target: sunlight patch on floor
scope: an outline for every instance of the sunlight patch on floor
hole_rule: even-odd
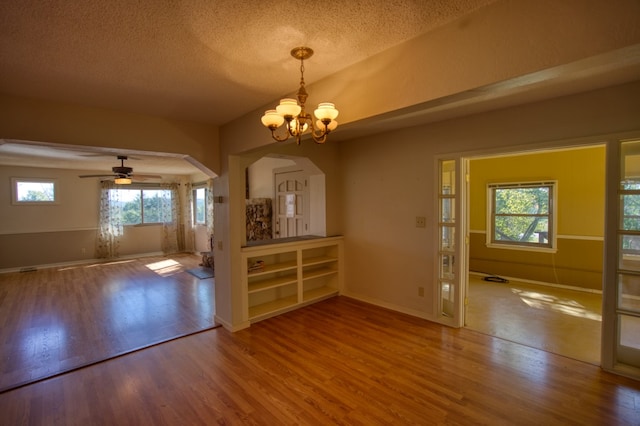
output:
[[[168,259],[157,262],[151,263],[144,265],[149,269],[161,276],[169,276],[179,272],[183,271],[183,266],[178,262],[172,259]]]
[[[601,322],[602,318],[601,314],[589,310],[575,300],[559,298],[547,294],[513,288],[512,292],[520,297],[523,302],[529,306],[536,309],[553,311],[572,316]]]

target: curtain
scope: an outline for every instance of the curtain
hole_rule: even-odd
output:
[[[101,184],[99,214],[99,220],[96,250],[96,258],[114,258],[118,256],[120,238],[123,234],[123,225],[121,221],[121,212],[120,193],[113,181],[102,181]]]
[[[210,250],[213,251],[214,249],[214,204],[213,179],[209,179],[207,182],[206,199],[206,215],[207,233],[209,238]]]
[[[183,226],[185,230],[185,251],[191,252],[195,252],[195,226],[193,218],[194,218],[193,203],[193,185],[189,182],[185,184],[186,204],[186,217],[184,217],[184,222]]]
[[[184,231],[181,225],[183,223],[182,216],[180,191],[178,189],[179,183],[170,183],[168,184],[162,184],[161,187],[164,191],[161,200],[162,205],[160,210],[162,214],[161,220],[162,224],[162,251],[166,254],[176,253],[184,251]]]

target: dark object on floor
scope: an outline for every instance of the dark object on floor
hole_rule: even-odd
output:
[[[204,267],[199,267],[197,268],[189,269],[185,272],[191,273],[190,274],[195,276],[200,279],[204,279],[213,278],[214,276],[214,270],[210,268]]]
[[[483,278],[481,278],[485,281],[501,283],[508,283],[509,281],[510,280],[497,276],[487,276]]]

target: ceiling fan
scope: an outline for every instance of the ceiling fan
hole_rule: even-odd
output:
[[[133,174],[133,168],[124,166],[124,160],[128,160],[128,156],[117,156],[117,159],[121,161],[121,165],[112,167],[112,174],[81,175],[78,177],[83,178],[114,178],[115,184],[130,184],[132,180],[138,180],[142,181],[148,179],[161,179],[161,176],[157,175],[153,175]]]

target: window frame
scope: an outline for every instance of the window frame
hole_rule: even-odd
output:
[[[12,199],[11,201],[13,205],[55,205],[60,204],[59,189],[58,178],[41,178],[19,177],[11,177],[11,195]],[[21,183],[51,183],[53,186],[53,200],[41,200],[37,201],[27,200],[18,200],[18,185]]]
[[[545,180],[543,181],[526,181],[514,182],[492,183],[487,183],[487,204],[486,247],[493,248],[528,251],[547,252],[555,253],[557,250],[557,204],[558,182],[555,180]],[[540,187],[549,187],[549,206],[547,215],[536,215],[532,214],[529,216],[542,216],[547,218],[548,223],[547,232],[547,243],[495,240],[495,189],[539,188]]]
[[[207,204],[207,193],[208,189],[206,185],[192,186],[192,222],[194,226],[198,225],[205,226],[207,225],[207,216],[206,212]],[[204,221],[199,221],[197,215],[198,217],[197,210],[197,190],[204,190]]]
[[[144,191],[167,191],[173,196],[171,189],[164,188],[157,186],[143,186],[138,185],[131,187],[130,185],[126,188],[110,188],[109,191],[140,191],[140,222],[136,223],[126,223],[123,219],[122,226],[126,227],[131,226],[137,227],[144,226],[154,226],[161,225],[166,222],[147,222],[144,220],[145,216],[144,211],[145,211],[144,202]]]

